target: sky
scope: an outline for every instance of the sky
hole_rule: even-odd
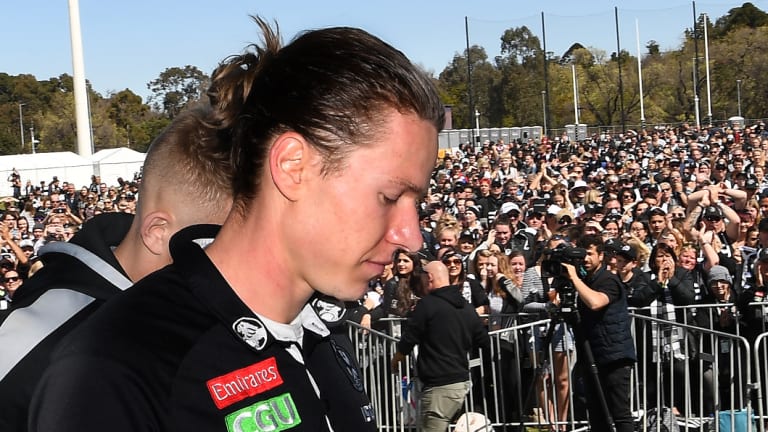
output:
[[[467,20],[470,44],[483,46],[491,59],[500,53],[500,37],[507,28],[526,26],[542,39],[542,11],[544,15],[547,50],[561,56],[574,42],[604,50],[608,54],[617,50],[614,8],[618,8],[620,45],[622,49],[637,55],[638,28],[642,53],[648,40],[655,40],[663,51],[677,48],[682,44],[684,30],[692,26],[693,17],[692,2],[679,0],[609,1],[600,0],[587,2],[556,0],[527,1],[453,0],[434,1],[374,0],[275,1],[271,0],[79,0],[79,6],[86,77],[96,91],[104,95],[128,88],[145,99],[150,93],[146,85],[167,68],[193,65],[208,74],[227,56],[240,53],[248,44],[260,41],[257,28],[248,15],[258,15],[277,22],[286,43],[302,30],[344,25],[362,28],[378,36],[402,51],[414,62],[437,75],[458,55],[466,50],[465,16]],[[1,0],[0,5],[0,41],[0,71],[11,75],[30,74],[41,80],[72,73],[68,0]],[[714,20],[743,2],[716,0],[695,3],[697,14],[706,13]],[[768,10],[767,0],[751,2],[763,11]]]

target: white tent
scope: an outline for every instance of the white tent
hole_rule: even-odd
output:
[[[135,151],[125,147],[100,150],[91,156],[93,163],[93,174],[101,176],[102,182],[112,185],[117,184],[117,179],[121,178],[127,181],[132,181],[136,174],[140,172],[144,162],[146,154]]]
[[[72,152],[57,152],[0,156],[0,196],[12,194],[11,183],[5,180],[9,178],[13,168],[17,170],[21,176],[22,186],[26,184],[27,180],[31,180],[34,186],[39,186],[41,181],[49,184],[55,175],[61,182],[65,181],[76,184],[76,188],[90,185],[92,175],[99,175],[104,183],[116,186],[118,177],[122,177],[125,181],[132,181],[136,173],[140,172],[144,162],[146,154],[122,147],[102,150],[92,155],[90,159],[82,157]]]
[[[19,172],[23,186],[30,179],[33,185],[39,186],[42,180],[47,184],[51,182],[55,175],[61,181],[74,182],[78,187],[91,184],[90,178],[93,173],[93,162],[72,152],[52,152],[46,153],[12,155],[0,156],[0,171],[2,187],[0,187],[0,195],[12,195],[11,183],[7,181],[14,167]]]

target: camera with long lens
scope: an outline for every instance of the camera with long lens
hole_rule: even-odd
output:
[[[574,266],[578,269],[583,263],[586,254],[586,250],[582,248],[571,247],[566,244],[561,244],[555,248],[543,251],[545,259],[542,262],[543,277],[553,277],[553,282],[549,285],[558,293],[560,300],[558,309],[555,313],[569,313],[575,311],[576,301],[576,289],[566,272],[562,264],[569,264]]]
[[[565,269],[561,264],[570,264],[576,266],[582,265],[586,254],[586,250],[582,248],[571,247],[564,243],[552,249],[546,249],[543,251],[544,259],[542,262],[542,267],[543,273],[549,277],[556,277],[567,276]]]

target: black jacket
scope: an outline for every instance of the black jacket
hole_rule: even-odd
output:
[[[0,316],[0,412],[0,431],[27,431],[27,416],[32,393],[44,370],[49,364],[51,353],[60,340],[90,317],[106,300],[132,285],[110,248],[117,246],[125,236],[133,220],[133,216],[125,213],[110,213],[98,216],[85,223],[82,228],[68,243],[52,242],[40,249],[40,256],[45,266],[22,285],[15,294],[11,308]]]
[[[398,344],[398,351],[404,354],[409,354],[415,345],[419,345],[419,353],[417,362],[418,376],[425,386],[437,386],[457,383],[469,380],[468,353],[475,347],[490,348],[490,339],[486,329],[473,307],[467,303],[461,294],[459,286],[448,286],[433,291],[419,301],[403,327],[402,338]]]
[[[581,330],[575,333],[578,337],[581,332],[588,342],[595,360],[598,366],[607,365],[619,361],[636,361],[636,354],[630,327],[630,319],[628,311],[627,296],[617,276],[608,271],[605,267],[601,267],[585,282],[591,289],[605,293],[618,293],[617,297],[602,309],[594,311],[590,309],[580,299],[577,303],[581,318]]]
[[[331,334],[309,303],[302,311],[295,326],[277,325],[253,313],[238,297],[195,240],[211,239],[218,230],[212,226],[192,226],[177,233],[171,240],[171,253],[174,263],[148,276],[126,292],[107,303],[61,345],[35,394],[31,407],[32,430],[86,431],[229,430],[261,430],[328,431],[326,416],[336,431],[375,431],[375,420],[349,340]],[[309,376],[317,383],[317,392]]]

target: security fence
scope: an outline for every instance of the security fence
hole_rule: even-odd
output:
[[[731,304],[717,304],[674,309],[681,322],[661,319],[650,308],[633,309],[630,314],[638,359],[633,371],[631,383],[631,405],[637,431],[673,431],[672,422],[681,431],[765,431],[768,409],[766,394],[768,363],[768,345],[765,319],[752,320],[750,328],[743,325],[747,318],[739,315]],[[521,314],[508,317],[508,327],[489,329],[491,348],[470,355],[470,377],[472,386],[460,418],[451,427],[458,431],[529,431],[590,430],[583,389],[588,375],[575,366],[579,361],[572,339],[572,320],[562,316],[544,317]],[[418,430],[419,383],[414,371],[419,347],[393,371],[390,365],[400,333],[400,319],[387,319],[377,324],[380,330],[368,330],[350,322],[350,332],[364,376],[366,387],[375,408],[379,431]],[[762,306],[755,304],[755,317],[764,317]]]

